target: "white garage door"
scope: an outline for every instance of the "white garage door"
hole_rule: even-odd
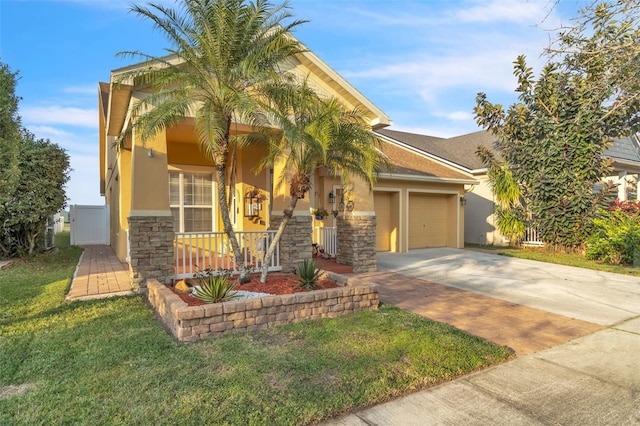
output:
[[[434,247],[446,247],[450,230],[448,228],[449,216],[448,205],[449,195],[413,193],[409,195],[409,249],[414,249]]]

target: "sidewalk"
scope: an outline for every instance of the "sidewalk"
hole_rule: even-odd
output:
[[[73,278],[70,290],[66,297],[69,300],[84,300],[116,296],[135,294],[131,285],[129,274],[123,265],[115,255],[111,247],[104,245],[93,245],[89,246],[81,246],[84,250]]]
[[[423,425],[468,425],[472,426],[553,425],[573,426],[622,425],[640,425],[640,317],[557,347],[523,357],[465,377],[339,418],[331,419],[322,425],[335,426],[396,425],[400,426]]]

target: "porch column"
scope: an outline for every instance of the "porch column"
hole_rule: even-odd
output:
[[[628,197],[627,196],[627,172],[619,172],[618,179],[618,196],[617,198],[621,201],[627,201]]]
[[[312,218],[308,212],[300,212],[296,210],[288,223],[280,240],[280,262],[283,272],[292,272],[296,270],[299,263],[312,258],[312,244],[313,240],[312,229]],[[272,212],[270,219],[270,229],[277,230],[283,218],[282,212]]]
[[[345,189],[344,199],[345,209],[337,218],[337,227],[338,243],[336,259],[337,263],[353,266],[353,273],[372,272],[377,271],[376,250],[376,219],[373,202],[373,194],[366,183],[358,179],[354,179]]]
[[[377,266],[375,246],[376,242],[376,218],[374,212],[356,212],[338,215],[337,225],[338,243],[336,261],[341,264],[352,265],[354,273],[369,272],[376,272]]]
[[[131,208],[128,216],[130,245],[130,276],[134,288],[141,293],[146,293],[146,281],[153,278],[167,285],[173,276],[174,239],[173,220],[169,206],[169,197],[166,138],[165,131],[150,139],[142,142],[134,132],[132,148],[131,185]]]

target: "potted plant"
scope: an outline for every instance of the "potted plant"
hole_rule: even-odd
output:
[[[324,217],[328,216],[328,212],[326,209],[322,208],[318,208],[313,211],[313,215],[315,216],[315,219],[320,220],[324,219]]]

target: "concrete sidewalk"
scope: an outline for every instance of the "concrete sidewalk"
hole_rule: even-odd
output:
[[[329,421],[324,425],[360,426],[365,425],[545,425],[640,425],[640,328],[640,319],[635,319],[611,328],[535,354],[526,356],[466,377],[340,418]]]

